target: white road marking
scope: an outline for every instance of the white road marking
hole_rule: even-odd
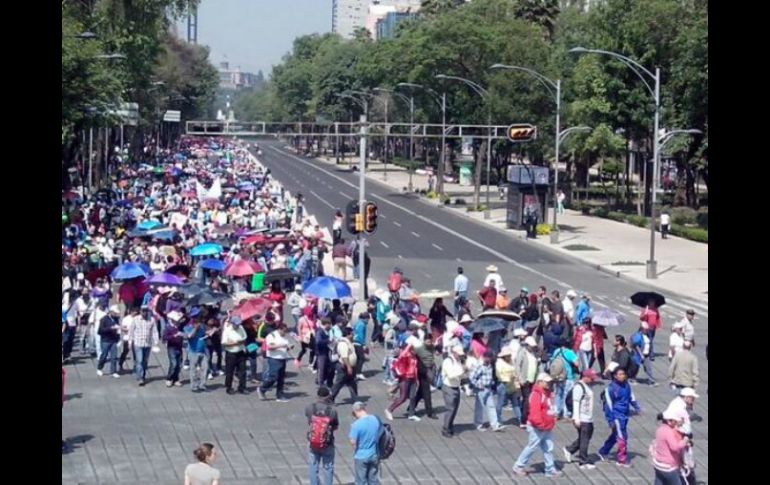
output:
[[[353,199],[350,196],[341,191],[340,190],[339,194],[348,199]]]
[[[378,217],[384,219],[388,218],[386,216],[382,214],[378,214]]]
[[[317,194],[313,191],[312,190],[309,192],[329,207],[333,209],[335,209],[335,207]]]
[[[432,246],[441,251],[444,251],[442,250],[444,249],[439,246],[435,244],[432,244]]]
[[[456,258],[456,261],[460,263],[461,263],[463,262],[461,258]]]
[[[402,226],[399,222],[395,221],[393,221],[393,224],[397,226],[398,227],[402,227]]]
[[[417,233],[413,231],[411,231],[411,234],[418,238],[422,237]]]
[[[379,241],[381,245],[385,247],[385,248],[389,248],[389,247],[385,242],[381,241]]]
[[[398,257],[399,259],[403,259],[402,255],[399,254]]]

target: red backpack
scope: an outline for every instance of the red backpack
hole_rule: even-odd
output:
[[[332,442],[333,437],[331,425],[332,420],[331,413],[331,407],[327,406],[325,410],[320,413],[316,410],[314,405],[314,411],[310,421],[310,427],[308,433],[308,439],[311,449],[316,452],[323,452]]]
[[[397,272],[393,272],[389,277],[388,282],[388,289],[392,292],[396,292],[400,290],[401,284],[401,278],[402,278],[401,274]]]

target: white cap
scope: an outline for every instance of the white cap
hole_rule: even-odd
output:
[[[535,347],[538,345],[535,339],[531,336],[529,336],[524,340],[525,345]]]
[[[451,349],[452,353],[459,355],[466,355],[462,346],[458,344],[459,345],[454,345]]]
[[[472,322],[473,320],[473,319],[468,313],[464,314],[460,321],[460,323],[465,323]]]
[[[539,373],[536,379],[536,381],[550,382],[553,380],[551,376],[547,373],[543,372]]]
[[[614,370],[618,368],[619,364],[616,362],[610,362],[607,366],[606,370],[610,373],[614,372]]]
[[[571,289],[567,291],[566,296],[569,297],[573,297],[571,298],[577,297],[577,293],[572,289]]]
[[[684,328],[685,326],[684,322],[680,321],[678,321],[673,325],[673,329],[677,329]]]
[[[677,409],[668,408],[663,413],[663,420],[673,420],[680,421],[684,419],[683,413]]]
[[[460,325],[454,320],[448,320],[446,323],[446,331],[451,334]]]
[[[680,396],[685,397],[691,397],[698,398],[699,396],[692,387],[685,387],[680,390]]]
[[[81,273],[77,273],[76,278],[78,280],[84,280],[84,275],[81,271]]]
[[[119,305],[111,305],[109,308],[109,312],[119,314],[121,313],[121,309],[120,309]]]
[[[413,348],[418,348],[422,346],[423,345],[419,338],[415,337],[417,336],[412,335],[405,340],[406,344],[411,346]]]
[[[527,335],[527,331],[522,328],[516,328],[513,332],[513,336],[516,337],[523,336]]]

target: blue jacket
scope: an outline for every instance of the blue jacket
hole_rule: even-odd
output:
[[[606,388],[603,393],[603,411],[608,422],[611,423],[616,420],[627,420],[631,413],[632,407],[638,414],[640,411],[640,407],[634,396],[630,385],[627,380],[621,384],[614,379]]]
[[[564,329],[560,324],[552,323],[546,329],[543,336],[543,345],[547,356],[552,356],[553,352],[561,346],[562,342],[562,334]]]
[[[575,309],[575,314],[574,312],[576,326],[583,324],[584,320],[590,316],[591,311],[590,304],[585,300],[581,299],[581,301],[577,305]]]
[[[354,325],[353,330],[353,341],[355,344],[366,345],[366,336],[367,322],[363,320],[358,319]]]

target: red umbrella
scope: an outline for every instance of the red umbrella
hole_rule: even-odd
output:
[[[257,234],[248,237],[243,240],[243,244],[263,244],[266,240],[267,238],[262,234]]]
[[[237,277],[248,276],[263,271],[263,268],[256,262],[240,259],[227,265],[224,271],[225,275]]]
[[[275,244],[282,243],[293,242],[296,240],[294,237],[282,236],[278,236],[276,237],[272,237],[264,241],[265,243],[270,244]]]
[[[232,310],[232,314],[239,316],[243,320],[251,318],[255,316],[264,316],[272,306],[272,301],[265,298],[258,297],[247,301]]]

